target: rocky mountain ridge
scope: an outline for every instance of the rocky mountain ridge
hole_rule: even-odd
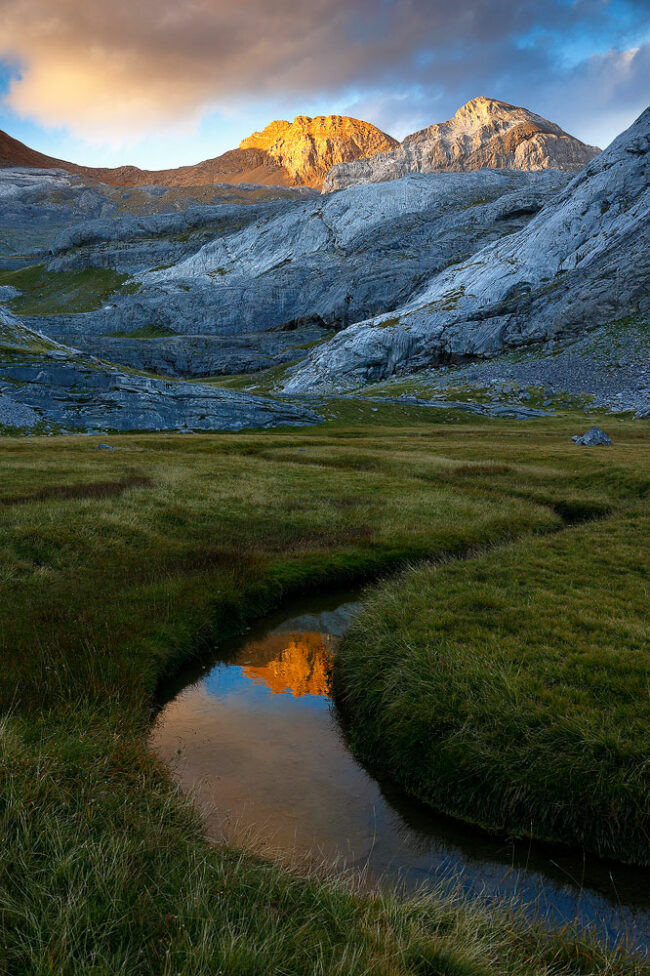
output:
[[[428,367],[475,358],[488,358],[508,349],[516,349],[545,341],[575,337],[595,327],[636,315],[650,315],[650,108],[606,150],[600,154],[521,230],[474,253],[471,258],[436,275],[395,312],[355,324],[318,348],[285,385],[285,393],[345,389],[397,375],[411,374]]]
[[[553,168],[530,172],[493,168],[464,172],[410,173],[398,179],[358,185],[324,196],[311,189],[239,185],[114,187],[57,168],[0,167],[0,303],[9,307],[0,316],[0,424],[41,430],[225,429],[316,421],[310,408],[289,403],[287,396],[309,405],[326,396],[403,396],[406,389],[423,405],[451,405],[495,415],[537,416],[554,405],[554,383],[582,402],[649,415],[650,379],[644,330],[650,322],[650,152],[650,111],[575,177]],[[254,144],[240,151],[283,155],[292,123],[279,123],[251,137]],[[214,377],[247,373],[228,382],[233,389],[268,391],[281,384],[281,398],[252,397],[213,386]],[[479,401],[465,403],[463,385],[477,384]],[[310,119],[301,119],[299,132],[316,135]],[[308,150],[301,164],[306,173],[315,160]]]
[[[145,170],[129,165],[113,168],[89,167],[41,154],[0,130],[0,167],[58,168],[87,180],[122,187],[189,187],[221,183],[232,185],[247,183],[263,186],[313,187],[328,192],[352,185],[396,179],[409,173],[458,172],[487,168],[527,170],[554,169],[577,172],[600,151],[566,134],[559,126],[526,109],[481,96],[462,106],[451,120],[433,125],[407,137],[401,144],[371,123],[345,116],[297,116],[293,121],[277,120],[243,140],[237,148],[197,164],[162,170]]]
[[[558,172],[514,173],[485,171],[467,174],[413,175],[390,184],[359,186],[340,194],[246,204],[192,207],[182,214],[97,218],[64,229],[49,246],[46,276],[62,283],[80,273],[91,277],[107,268],[133,278],[88,311],[66,312],[67,301],[48,312],[37,296],[36,307],[28,295],[11,305],[30,325],[63,342],[121,364],[175,376],[210,376],[251,371],[296,360],[307,354],[300,348],[329,337],[332,331],[401,304],[435,272],[470,255],[484,244],[520,229],[566,184],[568,177]]]
[[[446,122],[435,124],[406,137],[400,145],[388,153],[383,152],[371,158],[341,163],[330,170],[323,184],[323,193],[353,185],[397,179],[409,173],[458,172],[487,168],[523,170],[557,169],[577,173],[601,151],[597,147],[589,146],[564,132],[560,127],[527,109],[490,98],[478,97],[459,108],[454,117]]]
[[[235,185],[243,183],[265,185],[321,187],[324,178],[331,166],[392,149],[399,143],[369,123],[342,116],[325,116],[314,118],[299,116],[291,123],[284,121],[273,122],[262,132],[253,134],[242,142],[238,148],[196,164],[163,170],[145,170],[130,165],[113,168],[89,167],[45,155],[30,148],[4,132],[0,130],[0,167],[26,167],[42,169],[61,169],[72,174],[113,186],[129,187],[144,186],[195,186],[220,183]]]

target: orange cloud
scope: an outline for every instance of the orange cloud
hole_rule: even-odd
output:
[[[185,125],[196,123],[207,107],[228,104],[243,96],[263,93],[266,80],[274,90],[292,90],[307,73],[310,61],[321,47],[340,48],[337,6],[318,0],[301,9],[286,0],[272,5],[260,0],[162,0],[5,0],[0,8],[0,56],[20,64],[20,76],[13,79],[5,102],[13,112],[48,126],[62,126],[84,138],[123,137],[126,133],[140,137],[170,122]],[[312,75],[316,85],[324,82],[323,72],[315,68]],[[346,6],[339,0],[339,14]]]
[[[59,126],[88,141],[139,139],[170,125],[191,128],[211,109],[231,112],[250,98],[259,101],[298,95],[302,98],[347,94],[349,101],[388,97],[390,118],[374,119],[382,126],[403,131],[399,97],[404,91],[415,105],[419,99],[422,125],[433,120],[433,107],[444,92],[443,114],[452,112],[461,102],[482,93],[531,104],[538,112],[546,110],[544,91],[570,75],[562,64],[562,38],[608,33],[612,48],[628,29],[626,19],[615,16],[620,3],[635,9],[639,29],[650,24],[646,0],[546,0],[466,0],[452,5],[446,0],[135,0],[0,0],[0,58],[20,67],[5,99],[9,110],[47,126]]]

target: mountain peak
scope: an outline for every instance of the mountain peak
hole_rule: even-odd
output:
[[[398,178],[409,173],[458,172],[485,168],[523,170],[558,169],[576,173],[601,151],[597,147],[589,146],[564,132],[559,126],[521,106],[515,106],[497,99],[479,96],[459,108],[451,119],[430,126],[406,137],[398,148],[373,159],[336,167],[328,175],[324,185],[326,191],[361,183],[376,182]]]
[[[490,111],[499,111],[517,108],[511,104],[498,99],[481,95],[470,100],[457,110],[456,115],[462,114],[467,111],[477,110],[481,111],[485,110]]]
[[[255,149],[265,151],[272,160],[289,174],[289,182],[294,185],[320,186],[328,170],[335,164],[367,158],[377,153],[390,151],[400,145],[397,141],[371,124],[351,117],[336,115],[311,117],[299,115],[290,123],[284,120],[271,122],[262,132],[256,132],[240,143],[239,150]]]
[[[154,185],[177,186],[202,186],[217,183],[234,184],[247,183],[321,188],[326,173],[335,164],[369,157],[378,152],[386,152],[398,146],[398,142],[369,123],[344,116],[334,115],[314,117],[296,116],[293,122],[278,119],[242,141],[239,148],[196,164],[168,170],[148,171],[132,166],[124,166],[112,169],[88,167],[50,157],[31,149],[0,130],[0,166],[23,166],[41,168],[59,168],[80,176],[119,186]]]
[[[442,125],[452,125],[456,123],[472,123],[478,125],[504,125],[510,127],[514,125],[528,123],[541,132],[566,135],[558,125],[522,106],[515,105],[496,99],[484,96],[480,96],[471,100],[459,108],[452,119]]]

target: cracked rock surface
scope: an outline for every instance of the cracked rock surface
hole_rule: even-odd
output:
[[[241,429],[315,423],[319,417],[308,408],[199,384],[169,381],[125,372],[114,366],[83,355],[27,328],[0,307],[0,426],[92,431],[165,430],[214,430],[235,431]]]
[[[395,308],[428,282],[431,275],[468,256],[489,241],[496,241],[521,229],[566,183],[569,177],[558,172],[520,173],[483,171],[464,174],[414,175],[390,184],[357,187],[326,197],[299,197],[270,203],[193,209],[187,214],[93,221],[67,230],[52,244],[52,270],[104,265],[134,274],[134,294],[113,294],[102,308],[82,314],[52,316],[29,320],[30,325],[84,350],[136,368],[152,369],[171,375],[199,376],[245,372],[305,357],[300,347],[328,338],[331,332],[374,314]],[[153,326],[169,335],[172,341],[156,343],[128,335]]]
[[[594,328],[632,316],[646,318],[650,312],[650,108],[636,122],[568,184],[523,229],[474,253],[470,258],[435,275],[394,312],[353,325],[314,351],[285,384],[285,392],[340,390],[471,358],[488,358],[510,349],[522,349],[537,343],[578,338]]]

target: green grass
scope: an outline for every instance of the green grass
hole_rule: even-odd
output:
[[[18,270],[0,272],[0,285],[12,285],[23,293],[9,303],[13,311],[22,316],[36,316],[83,312],[98,309],[111,294],[122,287],[127,294],[133,294],[139,287],[138,283],[127,283],[128,276],[107,268],[88,268],[76,271],[49,272],[44,265],[34,265]]]
[[[142,339],[151,339],[164,338],[176,335],[178,334],[167,327],[155,324],[148,324],[130,331],[121,331],[110,333],[109,336]]]
[[[199,819],[146,744],[157,682],[202,647],[243,629],[249,621],[291,594],[367,579],[425,557],[464,557],[489,546],[529,547],[568,537],[567,520],[626,511],[648,487],[645,428],[628,420],[614,418],[608,426],[616,445],[607,451],[577,450],[569,439],[583,420],[498,424],[390,404],[373,413],[370,405],[341,400],[331,406],[339,418],[315,429],[224,435],[110,437],[116,451],[95,451],[99,438],[7,438],[0,440],[0,696],[2,707],[0,806],[0,972],[30,974],[326,974],[393,976],[643,972],[643,964],[620,954],[610,958],[573,932],[551,935],[511,914],[489,913],[443,894],[415,902],[354,892],[338,881],[302,876],[252,855],[207,845]]]
[[[241,374],[220,375],[215,377],[203,378],[195,382],[208,383],[226,389],[241,391],[249,389],[259,395],[271,394],[285,374],[287,367],[285,363],[254,372]],[[301,355],[297,355],[297,360]]]
[[[411,794],[442,811],[499,831],[581,846],[601,855],[650,866],[650,655],[649,578],[650,505],[645,500],[609,518],[568,529],[552,538],[528,540],[492,551],[461,564],[428,565],[408,572],[377,590],[343,642],[338,659],[338,681],[349,719],[352,741],[358,754],[396,778]]]

